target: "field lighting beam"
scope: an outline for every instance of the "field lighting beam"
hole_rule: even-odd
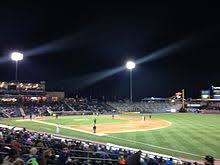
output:
[[[11,55],[11,59],[13,62],[14,60],[16,65],[15,74],[15,80],[17,83],[18,77],[18,62],[22,60],[23,60],[23,54],[19,52],[12,52]]]
[[[132,85],[132,71],[135,67],[136,63],[135,65],[135,62],[131,61],[129,61],[126,63],[126,67],[130,72],[130,103],[132,103],[133,98]]]

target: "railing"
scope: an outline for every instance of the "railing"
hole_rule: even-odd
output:
[[[109,153],[108,154],[104,152],[102,152],[106,154],[102,156],[104,157],[103,158],[97,157],[92,157],[94,156],[89,154],[103,154],[99,151],[93,151],[79,150],[75,150],[71,149],[70,151],[69,149],[70,156],[71,154],[70,158],[73,160],[79,159],[80,160],[86,160],[88,163],[89,165],[89,161],[100,161],[101,164],[106,165],[104,164],[109,164],[109,162],[113,162],[117,163],[119,161],[118,158],[119,154],[115,154]],[[43,150],[47,150],[45,149],[52,148],[50,146],[48,147],[35,147],[38,151],[42,149]],[[23,150],[25,148],[31,149],[30,148],[33,146],[22,146]],[[9,153],[5,152],[0,152],[1,155],[6,155]],[[88,156],[78,156],[79,155],[82,155],[78,153],[84,153]],[[110,155],[107,157],[113,157],[113,156],[117,157],[116,159],[110,158],[106,158],[107,155]],[[1,144],[3,144],[7,146],[13,146],[10,144],[0,143]],[[29,154],[24,154],[24,156],[27,155]],[[59,157],[57,154],[56,157]],[[74,155],[78,155],[77,156],[72,156]]]
[[[73,111],[77,111],[65,101],[64,102],[67,106],[67,107]]]
[[[23,108],[19,108],[20,112],[22,116],[26,116],[25,112],[24,112]]]
[[[86,160],[89,165],[89,161],[101,161],[101,164],[105,164],[104,165],[109,162],[116,162],[114,163],[118,162],[118,156],[119,156],[118,154],[114,154],[105,152],[102,153],[101,151],[93,151],[77,150],[70,150],[70,153],[74,155],[76,154],[78,156],[71,156],[71,159],[75,159]],[[102,158],[96,156],[99,154],[102,155]],[[85,156],[81,156],[82,153],[83,155],[83,153],[87,155]],[[116,159],[111,158],[114,157],[115,155]]]
[[[154,158],[155,156],[159,157],[163,157],[164,161],[165,160],[172,158],[175,163],[177,163],[181,162],[181,159],[180,159],[176,157],[171,156],[157,153],[148,151],[141,150],[141,154],[142,152],[141,156],[143,159],[146,155],[150,158]],[[118,149],[120,148],[136,152],[140,151],[138,150],[140,149],[136,149],[128,147],[118,145],[110,143],[106,143],[107,149],[110,148],[114,149]]]
[[[92,157],[89,156],[90,153],[95,153],[100,154],[100,151],[95,152],[97,151],[78,150],[70,150],[70,152],[75,152],[75,153],[79,152],[83,153],[87,153],[87,155],[86,157],[76,156],[71,156],[72,159],[90,160],[105,161],[101,163],[104,164],[108,161],[118,162],[118,159],[111,159],[107,158],[107,160],[104,154],[104,158]],[[109,143],[104,144],[102,143],[86,140],[75,138],[63,137],[57,136],[53,136],[57,139],[75,140],[93,143],[94,144],[101,144],[106,146],[109,151],[110,148],[115,149],[115,148],[119,149],[119,148],[132,151],[135,152],[136,152],[140,149],[137,149],[121,146]],[[155,155],[159,157],[163,157],[164,160],[171,158],[174,160],[174,163],[178,163],[185,162],[185,161],[178,158],[167,155],[165,155],[161,154],[142,150],[142,154],[141,156],[143,159],[146,154],[147,154],[149,158],[154,158]],[[38,149],[47,149],[51,147],[50,145],[46,147],[35,147]],[[0,127],[3,127],[11,129],[12,128],[11,126],[7,126],[3,125],[0,124]],[[108,154],[114,156],[120,156],[120,154],[114,154],[106,152]],[[21,147],[26,147],[30,148],[33,146],[23,146]],[[9,143],[8,145],[10,145]]]
[[[109,164],[111,161],[111,163],[115,162],[116,164],[118,162],[118,158],[117,160],[115,159],[110,159],[96,158],[82,157],[72,157],[70,158],[74,160],[75,159],[83,160],[87,160],[88,165],[89,163],[89,161],[100,161],[100,164],[105,165],[105,164]]]

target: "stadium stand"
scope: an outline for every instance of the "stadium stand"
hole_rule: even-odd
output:
[[[0,101],[0,112],[1,117],[8,117],[6,118],[15,117],[19,117],[29,115],[31,114],[37,116],[57,114],[68,115],[91,114],[96,113],[103,114],[107,114],[112,113],[112,112],[114,108],[109,105],[106,104],[106,103],[95,100],[89,101],[87,99],[83,98],[78,99],[68,98],[69,99],[54,101],[24,101],[8,102]]]
[[[21,116],[21,113],[19,108],[16,103],[12,102],[0,102],[0,107],[1,117],[16,117]]]
[[[181,107],[181,101],[170,102],[172,101],[147,101],[135,102],[131,104],[130,103],[121,101],[117,102],[107,102],[107,103],[96,100],[88,100],[84,98],[76,99],[72,98],[68,98],[68,99],[56,101],[27,101],[5,102],[0,102],[0,107],[1,117],[19,117],[28,115],[32,114],[36,116],[48,115],[57,114],[68,115],[91,114],[96,113],[103,114],[107,114],[123,112],[130,112],[151,113],[156,113],[177,112]]]
[[[220,103],[218,102],[209,102],[207,108],[205,109],[210,110],[220,110]]]
[[[20,117],[23,115],[27,115],[32,114],[38,116],[45,114],[44,115],[48,114],[48,110],[55,111],[60,111],[67,110],[67,107],[61,102],[45,102],[47,101],[39,102],[25,101],[21,102],[17,101],[19,102],[0,102],[0,109],[2,113],[2,117]]]
[[[187,109],[186,107],[187,112],[197,113],[210,114],[220,114],[220,105],[219,101],[215,101],[205,100],[206,101],[200,100],[202,101],[188,101],[186,105],[187,105]]]
[[[108,105],[103,102],[101,102],[97,100],[88,100],[85,98],[81,98],[77,99],[73,98],[67,98],[69,99],[65,99],[65,101],[70,107],[76,111],[91,111],[101,113],[101,114],[105,114],[112,111],[113,108],[112,107]]]
[[[110,102],[106,103],[113,107],[118,111],[125,112],[133,112],[150,113],[161,113],[172,112],[176,112],[180,110],[182,106],[181,102],[179,100],[171,101],[172,100],[166,101],[162,101],[158,100],[160,101],[148,101],[134,102],[132,103],[120,101],[121,102]]]
[[[139,164],[144,165],[151,164],[149,165],[164,164],[168,165],[171,164],[192,164],[192,162],[186,162],[170,157],[163,157],[156,155],[147,154],[143,152],[139,151],[137,152],[131,149],[124,148],[98,143],[76,139],[60,137],[45,133],[31,132],[23,128],[18,128],[6,126],[5,127],[1,126],[0,129],[0,164],[17,164],[24,165],[22,164],[41,165],[79,165],[83,164],[96,165],[107,165],[114,164],[112,165],[133,164],[131,165]],[[196,162],[195,164],[200,164]]]

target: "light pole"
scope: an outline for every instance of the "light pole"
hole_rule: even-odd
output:
[[[15,78],[16,83],[18,79],[18,61],[24,60],[23,59],[23,54],[19,52],[14,52],[12,53],[11,54],[11,59],[16,62]]]
[[[133,95],[132,90],[132,71],[135,67],[135,63],[133,61],[129,61],[126,63],[126,67],[130,72],[130,103],[132,103],[133,96],[131,95]]]

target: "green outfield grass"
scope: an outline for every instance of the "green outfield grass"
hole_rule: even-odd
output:
[[[84,115],[86,116],[62,116],[57,118],[59,119],[57,119],[54,117],[46,117],[48,118],[41,120],[44,121],[57,124],[66,125],[89,125],[93,124],[95,117],[97,121],[97,123],[101,124],[104,123],[121,122],[126,122],[126,120],[118,119],[114,119],[114,120],[110,118],[107,118],[103,116],[90,116]]]
[[[61,129],[61,135],[63,135],[85,139],[97,141],[102,142],[107,142],[129,147],[151,151],[174,156],[187,158],[192,159],[201,160],[203,156],[208,154],[213,156],[217,159],[220,159],[220,115],[187,114],[153,114],[152,117],[166,120],[172,122],[171,126],[166,128],[155,130],[138,132],[120,133],[109,134],[105,136],[97,136],[92,134],[88,134],[76,131],[65,129]],[[47,132],[51,133],[55,133],[55,126],[28,121],[16,121],[16,119],[1,119],[0,122],[1,124],[14,125],[20,127],[25,127],[33,130]],[[57,120],[51,117],[43,120],[52,123],[58,123],[65,125],[83,125],[92,124],[94,117],[92,116],[73,116],[69,117],[61,117]],[[97,122],[101,123],[112,122],[117,122],[122,120],[108,118],[101,116],[97,117]]]

